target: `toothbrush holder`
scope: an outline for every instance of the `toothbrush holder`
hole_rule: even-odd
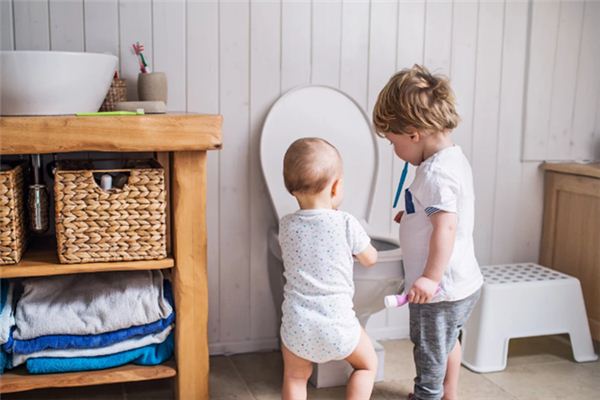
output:
[[[166,74],[163,72],[153,72],[149,73],[138,73],[138,96],[140,101],[163,101],[166,105],[168,90]]]

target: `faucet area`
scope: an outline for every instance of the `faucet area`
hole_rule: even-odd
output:
[[[3,400],[88,399],[267,400],[278,399],[595,400],[600,392],[600,83],[600,2],[593,0],[401,1],[35,0],[0,0],[0,396]]]

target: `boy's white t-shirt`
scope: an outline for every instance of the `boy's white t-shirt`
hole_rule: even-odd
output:
[[[405,211],[400,224],[400,244],[403,251],[403,258],[406,278],[405,287],[406,293],[424,271],[429,253],[429,243],[433,228],[429,216],[438,211],[457,213],[457,222],[456,236],[452,255],[446,268],[440,285],[442,290],[431,302],[462,300],[475,292],[483,285],[483,277],[475,256],[473,239],[474,217],[474,195],[472,171],[468,161],[459,146],[455,145],[441,150],[424,161],[417,168],[414,180],[405,193]]]
[[[371,240],[356,218],[346,212],[329,209],[310,209],[297,211],[282,218],[279,227],[279,239],[285,271],[284,301],[282,305],[282,315],[281,338],[284,345],[291,351],[302,358],[318,363],[345,358],[352,353],[358,344],[361,333],[360,325],[353,309],[354,284],[353,279],[353,255],[364,252]]]

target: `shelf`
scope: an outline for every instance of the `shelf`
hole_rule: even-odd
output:
[[[139,366],[130,364],[120,367],[105,370],[78,372],[36,375],[28,374],[24,368],[19,368],[13,371],[0,375],[0,393],[9,393],[46,388],[69,387],[86,386],[115,383],[161,379],[173,377],[176,375],[175,363],[171,361],[164,364],[153,366]]]
[[[160,260],[126,261],[92,263],[76,264],[63,264],[59,263],[56,251],[56,243],[54,237],[41,237],[34,240],[27,249],[22,259],[19,263],[10,265],[0,265],[0,278],[11,278],[44,276],[111,271],[147,270],[171,268],[174,266],[174,259],[170,257]]]
[[[53,116],[0,117],[0,129],[2,136],[0,143],[0,154],[36,154],[89,151],[112,152],[160,152],[183,151],[202,151],[221,148],[221,135],[222,115],[206,115],[187,113],[172,113],[134,116],[106,116],[78,117],[73,115]]]

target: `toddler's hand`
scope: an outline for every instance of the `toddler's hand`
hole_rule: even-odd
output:
[[[394,220],[396,223],[400,223],[401,221],[401,219],[404,213],[404,211],[399,211],[394,218]]]
[[[423,276],[417,279],[411,288],[408,294],[408,299],[410,303],[414,303],[421,304],[428,303],[434,296],[438,287],[438,283],[433,280]]]

